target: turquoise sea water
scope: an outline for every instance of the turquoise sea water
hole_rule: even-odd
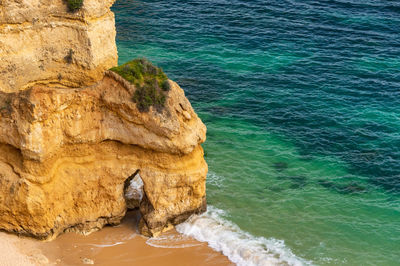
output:
[[[240,228],[243,234],[237,236],[239,240],[247,237],[262,238],[268,241],[257,244],[278,259],[278,263],[330,265],[399,265],[400,261],[400,2],[371,0],[273,0],[269,1],[253,0],[149,1],[118,1],[113,8],[116,15],[120,64],[136,57],[147,57],[165,70],[168,75],[182,86],[197,112],[208,127],[208,138],[204,146],[210,171],[207,184],[208,202],[218,217]],[[289,252],[296,260],[287,259],[285,253]]]

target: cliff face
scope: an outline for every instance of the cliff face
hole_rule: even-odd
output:
[[[1,0],[0,5],[0,91],[13,92],[30,87],[35,84],[61,84],[67,87],[79,87],[92,84],[102,79],[104,71],[117,64],[117,51],[115,41],[114,15],[109,9],[115,0],[86,0],[83,8],[76,12],[70,12],[64,0]]]
[[[154,235],[184,220],[191,214],[204,211],[206,207],[205,194],[205,181],[207,169],[200,144],[205,141],[206,128],[193,110],[182,89],[172,81],[168,81],[170,86],[165,105],[162,111],[151,108],[149,112],[140,112],[132,99],[137,88],[113,72],[105,70],[116,64],[117,57],[114,38],[115,32],[113,15],[109,9],[113,1],[86,0],[83,9],[75,13],[69,13],[63,1],[30,0],[14,1],[2,0],[0,7],[0,101],[0,229],[45,239],[50,239],[65,231],[72,230],[86,232],[102,228],[106,224],[117,224],[123,217],[127,209],[126,189],[131,179],[141,178],[143,185],[143,197],[139,204],[142,215],[140,230],[144,235]],[[65,57],[69,47],[73,47],[72,61]]]

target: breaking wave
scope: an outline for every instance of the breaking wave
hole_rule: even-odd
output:
[[[248,233],[241,230],[238,226],[223,218],[225,212],[209,205],[207,213],[191,216],[186,222],[176,226],[178,232],[192,237],[201,242],[207,242],[210,247],[217,251],[221,252],[233,262],[240,266],[279,265],[311,265],[311,262],[302,259],[293,254],[291,250],[285,245],[283,240],[278,240],[273,238],[255,237]]]

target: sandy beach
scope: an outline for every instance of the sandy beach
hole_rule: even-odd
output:
[[[15,235],[0,232],[0,266],[16,266],[45,265],[49,263],[49,260],[43,255],[42,251],[39,246],[40,242],[32,239],[22,238]]]
[[[18,241],[18,238],[9,235],[4,233],[0,233],[0,245],[1,255],[0,264],[1,266],[16,265],[33,265],[27,257],[27,256],[23,255],[16,246],[16,242]]]
[[[87,264],[102,265],[191,265],[233,265],[226,257],[208,247],[206,243],[202,243],[178,233],[174,230],[163,234],[156,238],[149,239],[138,234],[137,227],[139,216],[138,212],[130,212],[119,226],[113,227],[107,227],[99,231],[86,236],[74,233],[63,234],[51,242],[42,242],[30,239],[22,238],[4,233],[0,233],[0,242],[1,256],[0,265],[83,265]]]

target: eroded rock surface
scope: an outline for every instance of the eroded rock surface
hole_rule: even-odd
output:
[[[114,37],[115,32],[113,15],[109,9],[113,1],[86,0],[83,9],[73,14],[68,13],[64,1],[2,0],[0,4],[0,126],[0,229],[43,239],[50,239],[65,231],[73,230],[85,233],[102,228],[106,224],[118,224],[128,208],[125,196],[127,179],[139,173],[143,184],[144,194],[139,204],[142,215],[140,230],[145,235],[155,235],[186,219],[191,214],[204,211],[206,207],[205,186],[207,167],[201,146],[205,139],[206,128],[194,111],[181,88],[171,80],[165,106],[162,111],[151,108],[149,112],[140,112],[132,99],[136,88],[114,73],[105,70],[116,64],[117,56]],[[74,46],[73,62],[65,62],[65,53],[70,45]],[[26,39],[35,41],[24,47],[21,41]]]
[[[1,0],[0,5],[0,91],[13,92],[39,83],[46,84],[62,84],[67,87],[78,87],[90,85],[102,79],[104,71],[117,64],[117,50],[115,42],[115,28],[114,15],[109,9],[115,0],[85,0],[83,8],[76,12],[70,12],[64,0]]]

